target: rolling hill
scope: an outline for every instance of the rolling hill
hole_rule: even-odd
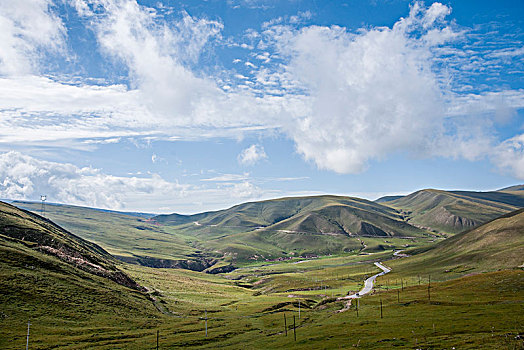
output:
[[[84,239],[95,243],[101,246],[119,260],[146,266],[159,267],[182,267],[202,270],[208,267],[213,261],[201,255],[201,248],[195,247],[194,238],[179,235],[173,232],[168,232],[162,227],[153,223],[149,219],[150,215],[138,213],[126,213],[69,205],[46,204],[45,216]],[[16,201],[12,204],[36,213],[40,213],[41,203]]]
[[[177,214],[161,215],[152,218],[157,222],[164,225],[175,226],[182,230],[187,230],[198,236],[214,237],[221,236],[223,232],[236,233],[255,230],[268,231],[291,232],[305,234],[325,234],[329,235],[338,234],[348,236],[410,236],[423,235],[424,231],[405,223],[402,216],[394,209],[364,199],[338,196],[315,196],[311,197],[282,198],[271,200],[241,204],[225,210],[186,216]]]
[[[0,330],[0,349],[15,349],[25,346],[24,329],[27,329],[27,321],[32,320],[32,336],[38,340],[30,344],[31,348],[45,349],[50,344],[60,347],[70,346],[81,338],[87,343],[101,341],[95,335],[99,332],[120,332],[131,328],[132,323],[145,323],[154,322],[159,313],[144,292],[142,287],[118,268],[114,259],[103,249],[70,233],[48,220],[0,201],[0,298],[2,326]],[[75,328],[76,332],[71,332],[71,327]]]
[[[414,237],[428,239],[432,237],[428,232],[404,222],[404,217],[396,210],[364,199],[338,196],[313,196],[307,197],[284,198],[240,204],[225,210],[186,216],[175,214],[157,216],[153,218],[157,223],[170,227],[174,230],[199,238],[204,246],[221,253],[234,260],[252,260],[290,256],[341,253],[342,252],[381,249],[385,249],[380,242],[391,248],[391,244],[401,246],[400,240]]]
[[[509,192],[503,191],[483,192],[461,191],[448,191],[429,189],[425,189],[400,198],[381,203],[401,211],[407,217],[407,221],[416,226],[437,232],[449,233],[454,234],[480,225],[488,221],[515,210],[524,207],[524,192]]]
[[[52,222],[32,213],[17,208],[6,203],[0,202],[0,239],[5,243],[16,244],[27,247],[44,254],[52,255],[65,262],[89,273],[108,278],[125,286],[136,289],[142,288],[116,267],[114,258],[108,253],[96,244],[86,241],[68,232]]]
[[[405,274],[430,274],[434,276],[440,276],[447,279],[456,277],[465,273],[492,271],[503,269],[515,269],[524,265],[524,209],[518,209],[473,229],[457,234],[433,245],[406,251],[414,255],[392,264],[396,273]]]

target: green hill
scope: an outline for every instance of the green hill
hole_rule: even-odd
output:
[[[491,192],[448,191],[425,189],[400,198],[383,203],[399,210],[408,217],[408,222],[416,226],[439,232],[450,233],[457,233],[474,227],[507,213],[524,207],[524,193],[495,191]]]
[[[49,344],[63,348],[81,342],[88,348],[90,343],[101,343],[110,344],[112,338],[117,334],[131,334],[138,324],[152,325],[159,314],[147,296],[136,282],[118,268],[114,259],[103,249],[70,233],[48,220],[0,201],[0,298],[2,326],[0,330],[0,349],[17,349],[25,346],[25,333],[29,319],[32,324],[30,348],[35,349],[49,348]],[[106,335],[103,340],[96,335],[103,331]],[[125,344],[126,340],[119,339],[120,344]]]
[[[194,238],[188,237],[164,230],[164,228],[152,222],[146,214],[108,211],[85,207],[68,205],[46,204],[45,216],[84,239],[98,244],[114,256],[123,261],[154,267],[187,267],[202,270],[208,267],[211,261],[201,255],[201,249],[193,244]],[[14,205],[40,214],[41,203],[14,201]]]
[[[135,289],[141,288],[125,274],[116,268],[115,261],[112,256],[96,244],[84,240],[68,232],[52,222],[32,213],[20,209],[0,201],[0,239],[5,243],[16,244],[27,247],[44,254],[51,255],[75,267],[93,274],[108,278],[116,282]]]
[[[46,216],[83,238],[98,244],[120,260],[152,267],[178,267],[201,271],[211,271],[219,260],[226,260],[226,265],[233,260],[254,260],[307,255],[320,255],[346,252],[377,251],[419,244],[434,237],[425,230],[406,223],[403,216],[396,209],[363,199],[337,196],[314,196],[308,197],[285,198],[241,204],[225,210],[189,215],[160,215],[150,219],[135,215],[66,205],[46,205]],[[41,203],[14,202],[13,204],[39,212]]]
[[[432,237],[424,230],[406,223],[403,216],[395,209],[365,199],[337,196],[313,196],[305,197],[285,198],[240,204],[225,210],[186,216],[176,214],[156,216],[152,219],[158,223],[169,227],[178,232],[199,238],[202,245],[213,251],[219,252],[235,260],[271,259],[281,256],[292,256],[339,253],[353,251],[390,249],[395,246],[399,247],[407,243],[402,239],[413,238],[428,239]]]
[[[515,269],[524,265],[524,209],[519,209],[471,230],[463,232],[430,246],[406,251],[416,255],[391,263],[395,273],[406,274],[418,274],[438,276],[444,279],[454,278],[465,273],[489,271],[494,271],[502,269]]]
[[[316,196],[308,197],[285,198],[241,204],[225,210],[186,216],[177,214],[165,215],[160,215],[153,218],[156,222],[166,225],[177,226],[181,229],[191,231],[194,235],[211,237],[221,236],[223,232],[234,233],[250,231],[255,229],[265,231],[286,231],[307,234],[339,234],[349,236],[391,236],[422,235],[424,231],[405,223],[402,216],[394,209],[364,199],[338,196]]]
[[[524,191],[524,184],[520,184],[522,185],[516,185],[508,187],[498,190],[499,191],[509,192],[518,191]]]

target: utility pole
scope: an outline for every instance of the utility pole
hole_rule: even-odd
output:
[[[382,320],[383,316],[383,308],[382,299],[380,299],[380,317]]]
[[[296,343],[296,332],[295,319],[295,315],[293,315],[293,326],[294,340]]]
[[[45,195],[41,195],[41,216],[45,217],[45,202],[47,198],[47,196]]]
[[[28,323],[27,337],[26,344],[26,350],[30,349],[28,348],[29,340],[30,330],[30,326],[31,324],[29,320]]]
[[[431,282],[431,278],[429,274],[428,278],[429,282],[428,280],[428,302],[430,302],[430,294]]]
[[[207,321],[207,310],[205,310],[205,335],[207,338],[208,334]]]
[[[159,348],[159,330],[157,330],[156,343],[156,350],[160,349]]]
[[[284,312],[284,318],[285,330],[285,334],[287,338],[287,322],[286,317]]]

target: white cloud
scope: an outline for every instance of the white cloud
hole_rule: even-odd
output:
[[[210,178],[201,179],[200,181],[211,182],[234,182],[245,181],[249,179],[249,173],[245,173],[243,174],[222,174],[222,175]]]
[[[412,9],[410,16],[397,22],[393,28],[372,28],[357,34],[348,33],[344,28],[310,26],[295,32],[280,28],[268,35],[275,35],[280,52],[290,58],[286,69],[296,84],[306,87],[309,98],[309,109],[300,117],[285,125],[285,129],[294,139],[298,150],[306,159],[314,161],[319,168],[331,170],[341,173],[353,173],[363,171],[370,159],[378,159],[396,151],[427,148],[434,138],[439,137],[443,132],[442,124],[445,113],[444,100],[437,74],[432,69],[432,56],[428,44],[412,33],[416,30],[422,30],[418,7]]]
[[[41,50],[46,50],[58,52],[63,49],[66,32],[62,22],[51,10],[53,4],[51,0],[2,0],[0,4],[0,75],[9,75],[24,74],[32,71],[41,55]]]
[[[74,165],[41,160],[15,151],[0,154],[0,198],[15,200],[39,200],[41,194],[46,194],[49,202],[53,202],[110,209],[120,209],[150,212],[166,212],[193,213],[201,211],[222,209],[246,200],[253,200],[275,196],[276,191],[261,189],[246,179],[233,183],[224,183],[201,187],[188,184],[181,184],[176,181],[168,181],[157,174],[153,174],[148,177],[125,176],[116,176],[104,173],[99,169],[88,167],[78,167]]]
[[[402,18],[390,28],[386,27],[361,29],[357,34],[340,27],[311,26],[298,29],[283,25],[268,26],[264,34],[266,41],[288,63],[279,71],[258,70],[257,79],[263,85],[277,84],[288,98],[290,91],[307,97],[301,111],[294,112],[297,117],[286,120],[282,129],[295,140],[297,151],[320,168],[341,173],[356,173],[364,171],[371,160],[379,160],[397,152],[408,152],[420,157],[440,156],[473,160],[485,155],[495,143],[493,124],[502,114],[507,115],[514,108],[521,106],[524,92],[517,90],[466,96],[452,92],[446,69],[442,67],[438,49],[447,43],[464,35],[444,20],[451,11],[449,7],[436,2],[428,8],[415,1],[408,17]],[[478,114],[479,107],[483,115]]]
[[[499,168],[520,180],[524,180],[524,134],[520,134],[505,141],[496,147],[492,155],[492,160]]]
[[[419,156],[437,156],[477,159],[497,144],[493,125],[511,118],[515,109],[524,107],[524,90],[498,90],[466,95],[453,86],[460,85],[447,75],[446,64],[470,60],[469,51],[445,44],[464,34],[445,21],[452,9],[438,2],[426,7],[415,1],[408,17],[400,19],[392,28],[367,28],[354,32],[335,26],[299,26],[311,13],[264,23],[263,34],[251,31],[238,40],[250,39],[248,57],[264,62],[261,67],[243,59],[244,65],[253,71],[247,76],[234,71],[217,73],[218,79],[204,69],[196,70],[201,53],[209,47],[221,45],[222,22],[192,17],[185,12],[178,20],[167,20],[152,9],[139,5],[136,1],[110,0],[71,0],[83,22],[89,24],[103,53],[117,64],[123,63],[129,72],[129,86],[80,79],[75,83],[51,76],[25,75],[21,73],[38,73],[39,60],[45,52],[61,50],[67,38],[63,23],[53,12],[50,0],[20,1],[9,0],[0,3],[0,73],[5,75],[0,81],[0,144],[48,143],[94,145],[119,138],[198,139],[217,136],[240,138],[245,133],[263,133],[276,130],[294,140],[298,153],[322,169],[343,173],[362,172],[372,160],[379,160],[395,152],[411,152]],[[268,156],[254,144],[238,157],[241,164],[253,164]],[[498,50],[499,59],[521,55],[521,47],[505,51]],[[483,63],[479,60],[463,66],[464,72],[477,71]],[[240,1],[244,4],[269,4],[263,1]],[[451,56],[462,57],[454,61]]]
[[[247,181],[245,181],[240,183],[234,184],[231,190],[230,195],[235,198],[239,198],[243,199],[250,198],[257,198],[261,197],[264,192],[258,187]]]
[[[65,164],[40,160],[17,152],[11,151],[0,155],[0,194],[1,198],[18,199],[36,199],[42,194],[47,194],[49,201],[114,209],[125,208],[130,196],[155,197],[166,195],[175,195],[184,190],[184,186],[168,182],[157,175],[153,175],[149,178],[121,177],[104,174],[100,170],[87,167],[80,168],[71,164]]]
[[[267,155],[263,147],[259,145],[254,144],[249,147],[245,149],[239,154],[238,159],[239,163],[243,165],[253,165],[260,161],[260,160],[267,159]]]

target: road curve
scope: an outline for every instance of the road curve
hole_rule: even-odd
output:
[[[370,293],[373,288],[374,283],[377,277],[384,275],[390,272],[391,270],[380,263],[378,262],[373,263],[382,270],[382,272],[372,276],[365,280],[364,288],[357,293],[345,297],[342,299],[352,299],[359,298],[364,295]]]

